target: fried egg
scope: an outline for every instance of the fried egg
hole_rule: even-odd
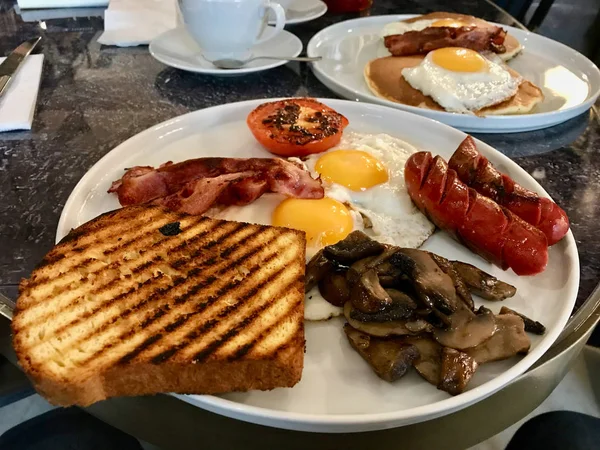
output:
[[[470,24],[456,19],[448,18],[444,19],[425,20],[419,20],[411,23],[407,22],[395,22],[385,25],[381,32],[381,37],[392,35],[400,35],[410,31],[420,31],[426,28],[433,27],[446,27],[459,28]]]
[[[312,155],[302,162],[313,177],[321,177],[326,197],[333,199],[348,207],[352,211],[360,213],[361,223],[355,223],[355,229],[362,229],[367,235],[380,242],[403,247],[418,248],[433,232],[435,227],[413,204],[405,188],[404,175],[405,160],[418,150],[404,141],[386,134],[363,134],[346,132],[338,146],[324,153]],[[310,320],[322,320],[342,314],[342,309],[326,303],[316,287],[307,294],[305,305],[305,319]]]
[[[483,56],[477,52],[469,49],[454,47],[448,47],[435,50],[429,53],[417,67],[402,69],[402,76],[412,87],[431,97],[447,111],[463,113],[472,113],[482,108],[500,103],[513,97],[517,92],[523,78],[513,76],[503,65],[500,59],[491,55]]]
[[[307,263],[322,247],[337,243],[355,230],[363,231],[374,239],[384,243],[405,247],[417,248],[434,232],[434,226],[413,204],[406,190],[404,180],[404,166],[407,160],[417,149],[400,139],[384,134],[365,134],[346,132],[339,145],[323,153],[311,155],[303,161],[297,158],[289,159],[302,165],[310,172],[313,178],[321,178],[324,190],[324,199],[308,199],[288,198],[279,194],[265,194],[250,204],[210,210],[206,215],[222,219],[292,228],[305,231],[307,240]],[[306,294],[305,320],[324,320],[342,314],[342,309],[329,304],[316,287]]]
[[[409,156],[417,151],[413,146],[397,138],[384,134],[362,134],[349,132],[344,134],[340,144],[324,153],[312,155],[302,162],[313,177],[321,177],[326,196],[347,205],[354,211],[358,211],[363,219],[364,231],[374,239],[384,243],[405,247],[418,248],[433,231],[433,225],[414,206],[406,190],[404,180],[404,166]]]

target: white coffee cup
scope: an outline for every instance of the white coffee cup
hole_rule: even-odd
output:
[[[178,0],[183,20],[189,33],[200,46],[204,57],[210,61],[226,58],[243,59],[251,57],[250,51],[251,47],[270,39],[281,32],[285,24],[285,13],[282,6],[269,0]],[[266,27],[267,14],[270,9],[276,17],[276,23],[274,28]]]

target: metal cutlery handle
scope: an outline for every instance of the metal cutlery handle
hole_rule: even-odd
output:
[[[11,79],[11,76],[5,75],[4,76],[0,76],[0,96],[1,96],[8,86],[9,83]]]
[[[16,306],[14,302],[4,295],[0,293],[0,316],[3,316],[12,321],[13,317],[14,310]]]

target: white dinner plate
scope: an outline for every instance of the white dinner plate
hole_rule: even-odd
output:
[[[508,65],[542,89],[545,98],[530,114],[481,117],[445,112],[434,111],[401,104],[377,97],[371,92],[363,78],[364,67],[369,60],[389,55],[379,34],[385,24],[410,18],[416,15],[389,15],[363,18],[345,21],[323,29],[310,40],[307,49],[308,56],[322,56],[323,60],[311,64],[315,76],[330,89],[344,98],[381,104],[419,114],[469,132],[500,133],[528,131],[549,127],[565,121],[582,113],[592,106],[600,93],[600,71],[589,59],[571,48],[552,40],[530,32],[504,25],[500,25],[520,41],[524,48]]]
[[[545,273],[532,277],[519,277],[510,271],[504,272],[481,259],[453,240],[444,232],[438,231],[425,243],[425,248],[447,257],[471,263],[518,287],[516,296],[501,303],[478,301],[497,313],[503,304],[547,325],[545,336],[531,336],[532,346],[529,355],[484,365],[478,370],[465,393],[453,397],[426,382],[413,371],[394,384],[382,381],[350,346],[342,330],[343,320],[339,318],[325,322],[306,324],[306,355],[302,379],[295,387],[263,392],[234,393],[220,396],[179,395],[182,400],[214,412],[246,421],[282,428],[320,432],[355,432],[396,427],[437,417],[465,407],[488,396],[516,378],[535,362],[552,344],[566,324],[574,305],[579,283],[579,269],[576,245],[571,233],[550,249],[549,263]],[[57,241],[74,228],[102,213],[120,207],[116,196],[106,193],[112,181],[122,177],[125,168],[137,165],[158,165],[170,160],[175,162],[204,156],[271,157],[255,140],[246,125],[247,113],[266,100],[253,100],[199,110],[162,123],[127,140],[106,155],[88,171],[72,192],[62,212],[56,236]],[[325,103],[346,116],[350,122],[347,130],[365,133],[386,133],[403,139],[420,149],[431,151],[448,159],[465,136],[463,132],[423,117],[383,106],[323,98]],[[479,150],[499,168],[527,188],[546,195],[538,183],[511,160],[479,140]]]
[[[328,10],[326,3],[321,0],[294,0],[285,12],[286,16],[286,25],[291,25],[303,23],[314,20],[324,15]],[[275,21],[271,19],[269,21],[269,25],[274,25]]]
[[[251,62],[241,69],[220,69],[216,67],[202,56],[202,51],[200,47],[183,27],[178,27],[162,34],[153,40],[149,46],[150,54],[159,61],[169,66],[188,71],[205,74],[225,76],[241,75],[266,70],[286,64],[287,60],[278,60],[260,59]],[[266,41],[251,48],[251,57],[262,56],[271,56],[294,57],[301,53],[303,46],[299,38],[283,29],[279,34]],[[269,26],[267,32],[272,32],[273,28]]]

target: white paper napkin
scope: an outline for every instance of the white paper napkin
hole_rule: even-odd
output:
[[[111,0],[108,8],[105,12],[104,26],[106,31],[99,37],[98,42],[105,45],[130,46],[149,44],[154,38],[167,31],[177,27],[178,21],[178,9],[175,0]]]
[[[54,8],[83,7],[97,7],[99,6],[106,7],[110,1],[106,0],[17,0],[18,6],[22,9]]]
[[[21,66],[4,93],[0,98],[0,132],[14,130],[31,130],[36,105],[36,101],[41,78],[43,62],[43,54],[37,54],[28,56]],[[6,58],[0,58],[1,63]]]

